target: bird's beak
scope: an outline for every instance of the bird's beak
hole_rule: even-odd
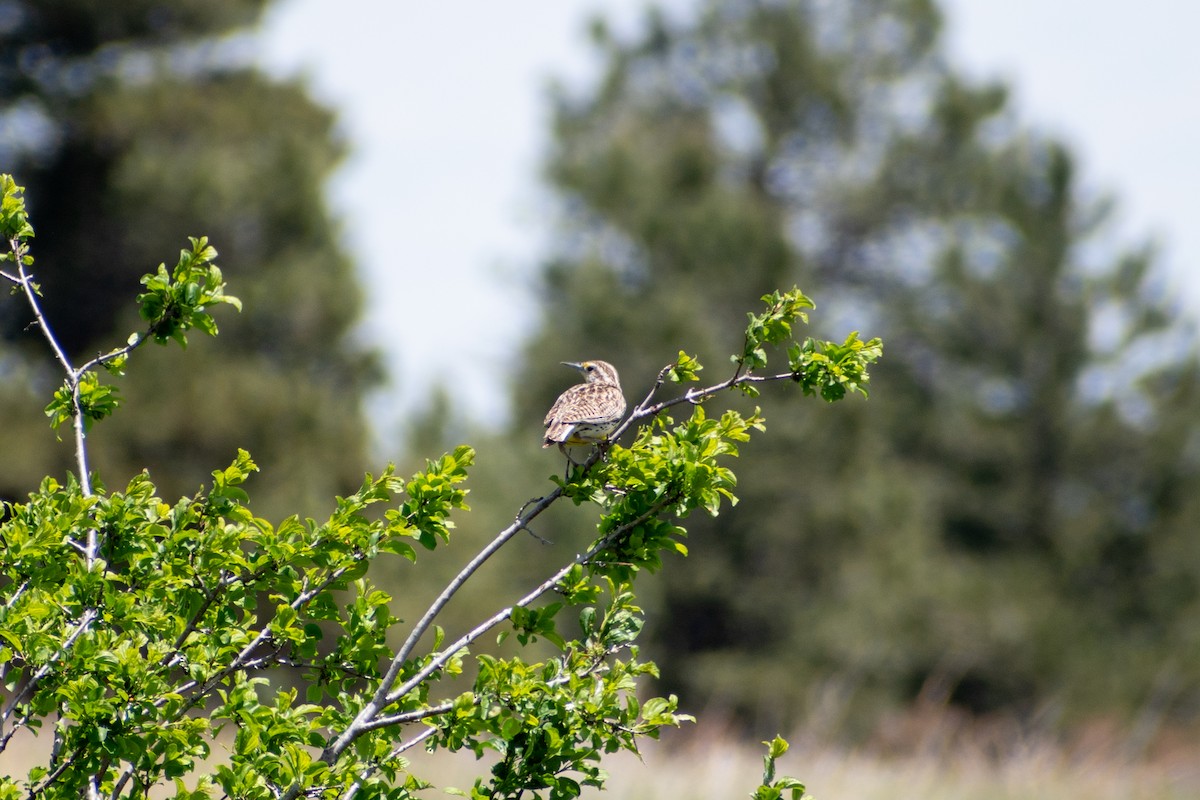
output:
[[[583,370],[583,367],[581,363],[573,362],[559,362],[563,365],[568,366],[574,368],[578,370]]]

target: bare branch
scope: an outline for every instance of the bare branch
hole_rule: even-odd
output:
[[[30,275],[25,270],[22,258],[24,248],[14,241],[9,244],[17,256],[18,280],[34,315],[36,323],[67,375],[67,383],[72,392],[73,416],[77,465],[82,493],[87,497],[92,494],[88,469],[83,416],[81,412],[78,382],[80,373],[73,367],[46,320]],[[95,536],[95,532],[89,532],[89,562],[95,556],[96,550],[91,541]]]
[[[96,367],[101,366],[113,360],[130,354],[148,341],[154,329],[149,327],[145,334],[136,334],[137,338],[121,347],[103,354],[99,354],[83,364],[77,371],[80,375]]]

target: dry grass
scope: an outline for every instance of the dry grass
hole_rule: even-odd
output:
[[[1191,800],[1200,796],[1200,747],[1193,741],[1167,747],[1152,757],[1130,758],[1125,741],[1107,729],[1089,732],[1069,746],[1009,729],[973,726],[968,729],[950,716],[910,716],[876,738],[869,749],[846,749],[819,743],[804,735],[793,737],[791,751],[779,762],[779,772],[801,779],[816,800],[1053,800]],[[692,800],[729,800],[748,797],[761,776],[763,749],[698,730],[688,743],[676,747],[658,746],[645,749],[644,764],[629,758],[613,759],[608,768],[612,776],[606,792],[584,795],[595,800],[606,797],[628,800],[663,800],[686,797]]]
[[[805,734],[792,737],[792,748],[779,764],[779,772],[799,778],[817,800],[1131,800],[1192,800],[1200,796],[1200,746],[1193,735],[1165,737],[1147,757],[1130,758],[1128,744],[1114,727],[1098,725],[1067,745],[1000,726],[967,726],[952,716],[911,714],[883,728],[868,749],[846,749],[820,743]],[[662,743],[650,742],[643,749],[642,760],[625,753],[610,757],[603,763],[610,776],[606,791],[589,790],[583,795],[590,800],[733,800],[747,797],[761,778],[763,748],[735,741],[715,727],[689,726]],[[439,786],[467,787],[488,768],[468,755],[414,755],[413,771]],[[22,774],[44,742],[27,737],[0,758],[0,772]],[[450,796],[431,789],[425,796],[430,799]]]
[[[929,755],[888,756],[826,747],[797,747],[780,764],[780,771],[804,780],[810,794],[820,800],[1010,800],[1034,798],[1045,800],[1178,800],[1200,797],[1200,776],[1194,766],[1190,774],[1102,760],[1076,760],[1052,750],[1038,749],[1001,760],[969,751],[937,757]],[[747,797],[761,774],[761,752],[750,747],[723,745],[713,748],[689,748],[673,753],[648,752],[645,765],[625,758],[610,765],[611,778],[607,792],[585,795],[592,798],[611,797],[626,800],[663,800],[686,797],[695,800],[728,800]]]
[[[1046,736],[1019,732],[1012,725],[978,725],[945,713],[909,714],[883,727],[868,748],[849,749],[823,744],[806,735],[791,736],[792,748],[778,765],[779,772],[801,779],[816,800],[1173,800],[1194,800],[1200,796],[1200,748],[1193,733],[1188,737],[1164,737],[1159,746],[1143,757],[1132,758],[1127,736],[1116,727],[1097,724],[1066,745]],[[586,800],[734,800],[748,797],[761,778],[763,749],[756,744],[736,742],[714,726],[688,726],[662,743],[651,742],[643,747],[642,760],[627,754],[612,756],[603,763],[610,776],[605,790],[585,790]],[[440,786],[467,786],[488,768],[470,757],[441,756],[414,763],[414,769]],[[449,797],[435,792],[428,797]]]

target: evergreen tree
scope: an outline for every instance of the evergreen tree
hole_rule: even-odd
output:
[[[359,400],[374,378],[373,360],[346,337],[359,312],[360,294],[322,195],[324,183],[343,153],[330,112],[315,105],[300,84],[273,82],[250,67],[250,44],[244,34],[267,6],[265,0],[234,0],[97,4],[75,0],[19,0],[4,4],[0,36],[0,160],[28,190],[40,240],[35,275],[45,290],[47,313],[69,354],[92,354],[111,344],[114,332],[138,330],[137,309],[128,301],[139,277],[202,231],[218,249],[228,278],[248,304],[245,316],[222,315],[220,342],[204,342],[179,360],[149,354],[154,363],[120,385],[133,411],[99,432],[93,448],[96,469],[113,480],[122,480],[148,464],[166,495],[194,492],[212,468],[246,447],[268,468],[258,490],[266,511],[300,509],[357,484],[367,438]],[[22,456],[0,459],[0,495],[22,497],[43,474],[61,472],[70,455],[31,412],[30,395],[45,396],[45,383],[56,380],[19,303],[0,306],[0,410],[0,452]]]
[[[568,379],[556,362],[598,357],[618,365],[632,398],[683,343],[704,342],[699,358],[711,367],[738,336],[739,309],[765,290],[794,283],[824,300],[830,339],[856,329],[878,331],[889,344],[869,402],[814,415],[764,399],[773,436],[748,447],[746,488],[737,507],[706,526],[692,525],[691,570],[665,577],[653,647],[686,703],[725,705],[766,726],[787,725],[829,693],[844,700],[850,733],[870,723],[882,708],[920,696],[981,711],[1029,711],[1059,700],[1068,715],[1193,707],[1200,690],[1199,565],[1200,469],[1196,350],[1191,328],[1164,295],[1152,251],[1118,251],[1107,238],[1105,206],[1083,200],[1071,153],[1014,119],[1002,85],[974,85],[956,74],[941,52],[939,11],[927,0],[725,0],[704,3],[693,19],[677,23],[652,12],[636,39],[621,42],[597,22],[593,34],[608,66],[601,82],[582,96],[559,92],[547,175],[563,202],[559,245],[544,272],[543,322],[527,348],[515,408],[544,409]],[[535,440],[536,412],[520,414],[522,442]]]

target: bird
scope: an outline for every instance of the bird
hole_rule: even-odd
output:
[[[568,460],[568,469],[575,463],[566,449],[568,445],[601,444],[618,425],[626,410],[626,401],[621,388],[617,371],[610,363],[596,360],[578,362],[561,362],[566,366],[579,370],[586,381],[570,387],[559,396],[546,415],[543,449],[555,443]]]

